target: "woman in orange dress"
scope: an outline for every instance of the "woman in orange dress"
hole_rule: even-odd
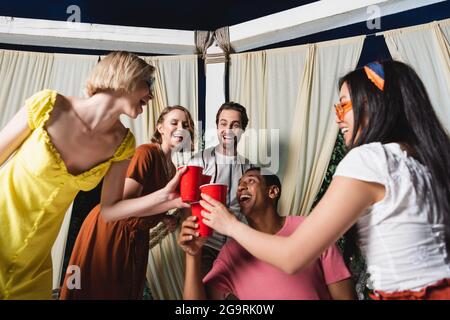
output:
[[[141,218],[130,218],[113,222],[106,222],[100,213],[100,205],[97,205],[89,214],[82,225],[75,244],[61,291],[60,299],[142,299],[149,251],[149,229],[153,227],[166,217],[165,213]],[[152,138],[152,143],[139,146],[128,168],[124,190],[124,199],[128,199],[140,197],[150,194],[157,194],[169,181],[175,174],[176,170],[171,159],[172,150],[188,143],[191,149],[194,132],[194,125],[189,111],[180,106],[166,107],[159,117],[157,123],[157,128]],[[153,208],[153,212],[162,212],[172,209],[162,205],[160,210]]]

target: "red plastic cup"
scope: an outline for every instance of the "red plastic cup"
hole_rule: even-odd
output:
[[[191,204],[192,216],[196,216],[197,218],[196,223],[198,223],[198,229],[197,229],[200,235],[200,237],[208,237],[212,235],[213,231],[213,229],[203,223],[203,218],[200,212],[204,209],[203,208],[198,202]]]
[[[199,187],[202,182],[202,174],[203,168],[198,166],[187,166],[186,172],[182,175],[180,183],[180,193],[182,201],[189,203],[198,202],[200,199],[200,194]],[[179,170],[183,167],[180,167]]]
[[[211,180],[212,177],[211,176],[202,174],[202,181],[201,185],[209,184]]]
[[[213,183],[211,184],[207,184],[200,186],[200,192],[206,194],[210,196],[214,199],[221,202],[221,203],[226,204],[227,194],[227,185],[223,184],[217,184]]]

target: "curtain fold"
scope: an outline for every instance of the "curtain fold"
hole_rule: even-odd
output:
[[[88,76],[97,63],[98,59],[98,56],[86,55],[64,54],[53,54],[54,60],[50,76],[50,81],[48,86],[53,89],[64,95],[83,97],[85,97],[85,87]]]
[[[258,143],[262,134],[258,129],[262,129],[267,128],[266,103],[266,85],[265,81],[266,77],[267,62],[266,52],[260,51],[250,53],[234,54],[230,56],[230,68],[229,72],[230,94],[230,100],[237,102],[246,107],[249,120],[248,128],[244,133],[238,146],[238,151],[243,154],[255,164],[258,160],[258,153],[267,154],[267,146]]]
[[[207,50],[212,44],[214,40],[213,33],[210,31],[204,31],[196,30],[194,34],[197,54],[201,54],[202,58],[205,59]]]
[[[47,88],[50,83],[51,77],[51,72],[54,60],[54,55],[46,53],[28,52],[0,50],[0,107],[2,112],[0,114],[0,128],[3,128],[6,124],[24,104],[25,100],[37,91]]]
[[[288,163],[285,170],[286,184],[288,193],[282,198],[280,207],[283,212],[295,215],[307,215],[310,211],[317,193],[320,189],[331,156],[338,132],[332,103],[338,101],[338,91],[337,80],[351,70],[355,69],[360,56],[365,36],[352,38],[315,44],[310,46],[309,50],[308,67],[304,74],[301,90],[299,94],[297,108],[298,114],[294,114],[294,119],[301,124],[292,126],[291,141],[288,156]],[[296,171],[297,175],[289,174]]]
[[[384,32],[386,43],[393,59],[404,62],[412,66],[424,83],[434,108],[440,120],[449,134],[450,132],[450,27],[450,18],[442,21],[434,22],[423,25]]]
[[[214,37],[216,41],[219,46],[224,52],[227,57],[233,50],[230,41],[229,32],[229,28],[230,27],[226,26],[215,30],[214,35]]]
[[[249,128],[243,136],[238,150],[253,161],[257,160],[262,166],[267,166],[279,176],[283,184],[283,190],[280,203],[280,214],[308,214],[316,194],[320,188],[333,148],[338,130],[334,120],[333,102],[338,98],[337,79],[355,68],[361,52],[364,36],[315,44],[230,55],[230,99],[246,106],[250,119]],[[255,153],[254,146],[258,146],[259,150]],[[266,156],[268,161],[259,161]]]

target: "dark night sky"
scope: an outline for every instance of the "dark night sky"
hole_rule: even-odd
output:
[[[65,12],[70,5],[78,5],[81,10],[81,22],[92,23],[160,28],[194,30],[213,30],[228,25],[232,25],[316,1],[306,0],[229,0],[225,1],[209,0],[184,1],[180,0],[160,0],[156,1],[144,0],[111,1],[85,0],[47,0],[31,1],[17,0],[11,1],[2,0],[0,4],[0,15],[30,18],[58,20],[65,21],[70,15]]]

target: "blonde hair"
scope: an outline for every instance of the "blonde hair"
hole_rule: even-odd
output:
[[[96,64],[87,81],[86,88],[86,92],[89,97],[99,92],[112,91],[117,91],[121,93],[130,93],[136,89],[139,82],[142,81],[147,81],[151,79],[154,72],[155,68],[147,63],[136,55],[125,51],[117,51],[109,54]]]
[[[163,123],[167,114],[174,110],[179,110],[184,112],[186,116],[188,122],[188,126],[187,130],[189,131],[191,140],[191,151],[195,150],[194,149],[194,140],[195,128],[194,123],[192,117],[190,113],[187,109],[182,106],[178,105],[174,105],[176,106],[169,106],[163,109],[159,116],[157,121],[156,124],[156,128],[151,139],[151,142],[160,144],[162,143],[162,139],[161,134],[158,130],[158,125]]]

